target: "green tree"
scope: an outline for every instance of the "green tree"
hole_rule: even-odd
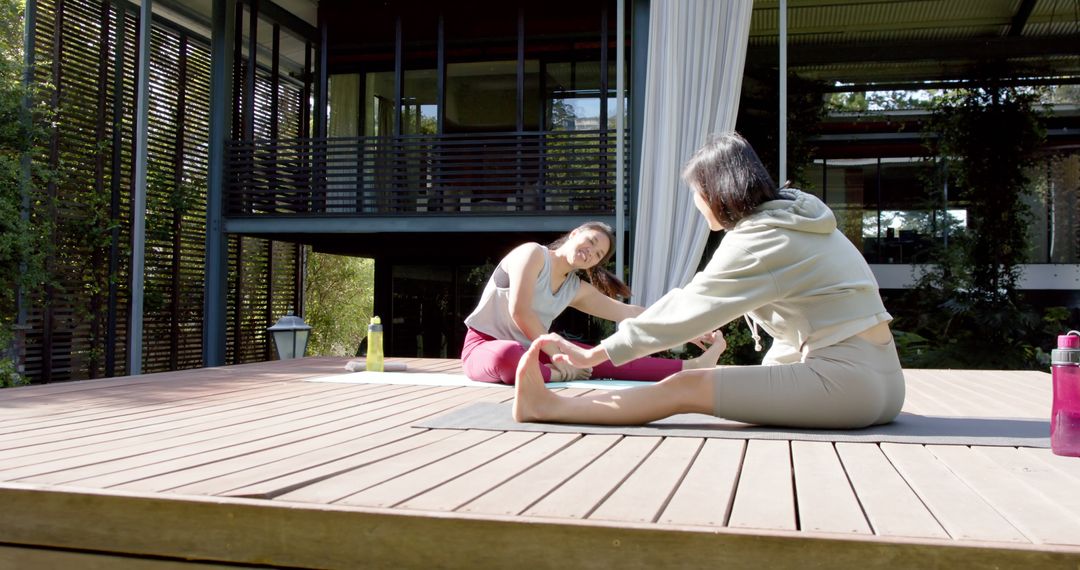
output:
[[[1080,85],[1076,84],[1061,85],[1052,86],[1045,90],[1042,102],[1054,104],[1080,104]]]
[[[373,312],[374,272],[374,260],[370,259],[317,253],[308,253],[305,287],[305,320],[312,328],[308,351],[308,355],[325,356],[354,356],[361,340],[366,337],[367,327]]]
[[[576,109],[564,99],[550,99],[550,129],[556,131],[572,130],[574,122],[576,119]]]
[[[954,201],[967,206],[967,228],[954,227],[946,242],[932,253],[934,264],[925,266],[907,297],[913,308],[910,317],[897,319],[898,339],[905,365],[914,366],[1015,369],[1041,366],[1039,345],[1045,342],[1063,314],[1053,310],[1042,316],[1026,302],[1018,288],[1021,269],[1028,256],[1028,228],[1031,214],[1023,199],[1031,190],[1029,175],[1045,134],[1034,106],[1040,94],[1030,90],[992,85],[948,92],[937,101],[930,131],[938,134],[935,152],[947,161],[950,174],[956,185]],[[934,208],[944,214],[943,198],[938,194]],[[941,188],[940,183],[927,186]]]
[[[0,387],[26,383],[18,373],[11,353],[12,329],[17,313],[16,291],[40,290],[39,284],[45,279],[43,267],[47,229],[43,223],[24,216],[24,195],[32,205],[45,199],[38,190],[48,173],[32,162],[28,171],[24,159],[40,155],[45,133],[42,127],[46,122],[44,106],[27,106],[34,100],[32,91],[24,84],[25,70],[23,48],[23,3],[15,0],[0,0]]]
[[[833,93],[827,96],[826,106],[830,112],[862,112],[869,111],[917,109],[931,109],[942,92],[936,89],[926,89],[924,90],[903,90],[852,92],[843,92]]]

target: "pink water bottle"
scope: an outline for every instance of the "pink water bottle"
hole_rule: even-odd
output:
[[[1051,450],[1056,455],[1080,457],[1080,332],[1074,330],[1058,337],[1058,348],[1051,352],[1051,368],[1053,387],[1053,400],[1051,416]]]

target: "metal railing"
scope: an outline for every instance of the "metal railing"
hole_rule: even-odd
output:
[[[380,137],[231,141],[227,146],[226,213],[232,217],[267,215],[388,216],[414,216],[435,213],[468,212],[476,214],[538,214],[555,211],[588,214],[613,214],[615,195],[615,135],[602,131],[571,131],[425,135]]]

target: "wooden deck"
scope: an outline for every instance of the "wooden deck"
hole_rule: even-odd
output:
[[[1030,448],[641,437],[420,429],[414,422],[472,402],[510,400],[514,392],[504,387],[445,387],[302,382],[303,378],[342,373],[345,359],[309,359],[0,390],[0,568],[195,568],[200,567],[437,568],[634,568],[979,567],[1080,568],[1080,460]],[[906,411],[926,414],[1048,418],[1051,397],[1048,373],[911,370]],[[396,359],[416,371],[458,372],[457,361]]]

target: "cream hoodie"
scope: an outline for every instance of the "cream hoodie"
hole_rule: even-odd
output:
[[[720,327],[745,314],[751,322],[755,338],[758,325],[774,338],[773,346],[762,362],[768,364],[799,362],[810,351],[834,344],[891,318],[881,300],[875,278],[860,252],[838,230],[833,212],[815,196],[785,188],[782,199],[766,202],[728,231],[709,263],[684,288],[671,290],[639,316],[621,322],[617,332],[600,342],[615,365],[681,344]]]

